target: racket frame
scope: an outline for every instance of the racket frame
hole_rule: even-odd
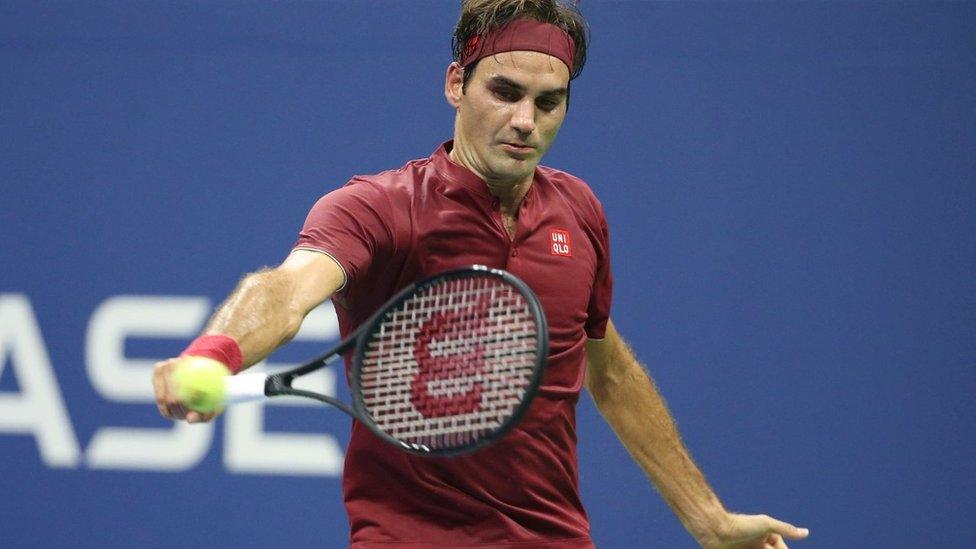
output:
[[[548,325],[539,300],[525,282],[505,270],[492,268],[481,264],[450,270],[413,283],[402,289],[342,342],[328,352],[293,369],[268,375],[264,387],[265,396],[291,395],[314,399],[337,408],[365,425],[370,431],[383,440],[411,454],[432,457],[454,457],[473,452],[502,438],[519,422],[530,406],[538,390],[548,357]],[[386,315],[412,296],[427,287],[441,283],[446,279],[459,279],[469,277],[473,272],[501,279],[519,291],[525,300],[536,327],[536,364],[522,399],[513,413],[502,425],[487,436],[473,443],[457,447],[436,449],[399,440],[378,427],[364,404],[360,379],[362,366],[366,351],[366,344],[374,328],[385,319]],[[337,360],[351,349],[354,351],[349,378],[352,406],[333,397],[292,387],[292,382],[296,378],[319,369]]]

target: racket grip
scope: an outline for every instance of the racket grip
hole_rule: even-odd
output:
[[[266,398],[265,386],[268,375],[263,373],[255,372],[229,376],[225,381],[225,394],[224,403],[230,405],[245,402],[260,400]]]

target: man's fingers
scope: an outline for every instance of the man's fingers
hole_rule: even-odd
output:
[[[177,420],[188,419],[188,413],[195,413],[190,411],[178,402],[171,402],[168,407],[170,412],[170,417]]]
[[[172,420],[185,420],[191,423],[201,423],[210,421],[218,414],[217,412],[203,413],[191,410],[178,400],[176,383],[173,373],[180,359],[174,358],[156,364],[153,373],[152,380],[157,407],[161,415]]]
[[[187,419],[188,423],[204,423],[209,422],[215,418],[217,414],[217,412],[203,413],[192,411],[188,412]]]
[[[178,398],[177,383],[174,374],[179,359],[170,359],[166,365],[166,374],[164,377],[166,384],[166,400],[172,419],[187,419],[187,415],[191,412]]]
[[[766,545],[773,549],[788,549],[786,544],[782,537],[777,534],[771,534],[766,540]]]
[[[163,403],[164,401],[164,394],[161,372],[161,364],[157,363],[154,368],[153,372],[152,381],[154,392],[154,394],[158,409],[161,415],[167,418],[167,410]]]
[[[805,528],[800,528],[788,523],[763,515],[763,517],[767,524],[767,529],[771,532],[778,534],[787,539],[805,539],[809,534],[809,530]]]
[[[157,407],[161,415],[169,419],[174,419],[170,410],[170,404],[169,385],[166,380],[169,374],[168,368],[169,360],[155,364],[152,380]]]
[[[201,423],[211,421],[219,412],[202,413],[190,409],[180,402],[177,396],[177,388],[173,373],[180,359],[174,358],[156,364],[153,373],[152,381],[158,410],[166,418],[174,420],[185,420],[191,423]]]

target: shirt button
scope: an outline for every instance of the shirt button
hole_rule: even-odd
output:
[[[511,252],[511,256],[513,257],[517,257],[518,255],[518,249],[515,247],[513,247]]]

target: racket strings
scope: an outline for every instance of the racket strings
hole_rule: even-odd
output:
[[[535,320],[525,297],[505,282],[494,277],[478,276],[450,280],[426,287],[409,298],[385,317],[367,345],[360,375],[363,404],[378,427],[403,443],[434,449],[456,447],[471,444],[500,428],[517,410],[531,384],[536,367],[537,341]]]

